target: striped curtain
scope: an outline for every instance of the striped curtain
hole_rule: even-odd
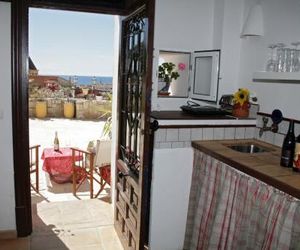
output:
[[[240,249],[300,249],[300,202],[296,199],[252,177],[250,177],[219,161],[195,149],[194,165],[185,239],[184,249],[188,250],[193,249]]]

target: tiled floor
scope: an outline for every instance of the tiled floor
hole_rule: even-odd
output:
[[[34,204],[32,207],[34,231],[30,237],[16,240],[12,240],[0,241],[0,249],[7,250],[68,250],[79,250],[84,249],[91,250],[95,249],[102,250],[121,250],[123,249],[114,229],[113,224],[113,217],[111,204],[100,199],[95,199],[91,200],[56,202]]]
[[[6,240],[0,241],[0,250],[62,250],[69,249],[74,250],[93,250],[91,249],[116,250],[123,249],[114,229],[113,224],[113,213],[109,195],[110,191],[109,186],[103,191],[99,199],[89,199],[89,187],[87,182],[79,190],[77,197],[72,195],[72,183],[61,184],[57,184],[49,179],[49,176],[42,169],[42,161],[40,161],[40,193],[32,192],[33,233],[30,237],[13,240]],[[52,147],[54,132],[58,131],[61,146],[73,146],[85,149],[89,141],[99,139],[104,122],[71,120],[65,119],[52,119],[46,120],[30,119],[30,139],[31,145],[40,144],[42,148],[48,147]]]
[[[33,206],[33,218],[34,230],[30,240],[31,250],[70,249],[106,249],[117,250],[122,248],[113,226],[113,217],[111,204],[99,199],[91,199],[93,200],[76,201],[41,203]]]

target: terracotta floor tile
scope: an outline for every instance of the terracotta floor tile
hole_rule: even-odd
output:
[[[101,239],[98,233],[96,228],[87,228],[87,229],[71,230],[70,234],[67,238],[67,245],[70,246],[83,247],[91,245],[101,245]]]
[[[110,226],[102,227],[101,226],[98,230],[98,232],[100,235],[102,242],[113,241],[118,237],[113,225]]]
[[[109,250],[123,250],[123,248],[120,242],[118,241],[105,241],[107,242],[103,242],[103,246],[104,248],[102,249]]]
[[[24,238],[22,238],[6,240],[0,240],[0,250],[30,250],[30,238],[28,237]]]
[[[59,249],[68,249],[67,246],[66,241],[67,243],[67,237],[63,235],[47,234],[49,235],[32,235],[31,238],[31,250],[39,250],[44,249],[42,250],[54,249],[58,248]]]

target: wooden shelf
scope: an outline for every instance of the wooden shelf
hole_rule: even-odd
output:
[[[259,72],[254,72],[253,75],[253,81],[256,82],[271,82],[290,83],[300,83],[300,72],[266,72],[263,71]]]

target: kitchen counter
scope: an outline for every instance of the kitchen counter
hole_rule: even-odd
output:
[[[290,168],[285,168],[280,166],[280,162],[281,148],[273,145],[256,140],[250,139],[252,140],[224,140],[202,141],[195,141],[191,143],[193,147],[227,164],[236,169],[260,180],[274,187],[299,199],[300,199],[300,173],[295,172]],[[251,154],[238,152],[226,146],[227,145],[241,143],[252,143],[252,142],[263,147],[268,149],[268,152],[264,152]]]
[[[170,128],[175,127],[179,128],[182,127],[200,127],[211,126],[218,127],[231,126],[256,127],[256,118],[242,118],[244,119],[234,117],[229,115],[193,115],[180,111],[152,111],[151,114],[151,118],[158,121],[160,127]]]

